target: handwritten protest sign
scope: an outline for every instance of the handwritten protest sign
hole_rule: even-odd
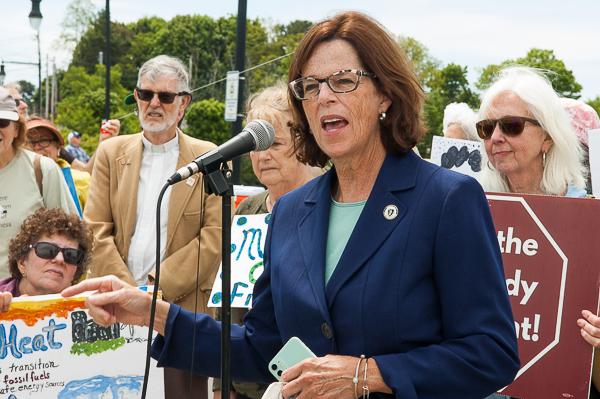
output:
[[[235,216],[231,228],[231,307],[247,308],[251,303],[254,284],[263,271],[263,251],[266,238],[270,214]],[[222,271],[220,267],[216,277],[208,304],[209,307],[221,307],[222,299]]]
[[[101,327],[92,321],[85,306],[86,294],[71,298],[63,298],[59,295],[54,295],[14,298],[9,311],[0,314],[0,398],[15,399],[27,398],[94,399],[140,398],[143,383],[148,329],[144,327],[116,324],[110,327]],[[147,398],[164,398],[163,372],[153,360]]]
[[[479,181],[481,173],[482,146],[479,142],[434,136],[431,149],[431,156],[430,161],[439,166],[468,175],[475,178]]]
[[[493,217],[504,265],[507,288],[514,316],[521,367],[513,383],[500,392],[504,395],[526,399],[557,398],[588,398],[593,349],[581,336],[580,329],[576,323],[584,309],[597,313],[598,307],[600,270],[598,264],[600,249],[596,242],[600,234],[600,223],[595,222],[600,216],[600,204],[599,200],[529,195],[516,195],[486,193]]]

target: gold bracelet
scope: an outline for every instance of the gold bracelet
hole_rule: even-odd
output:
[[[352,381],[353,381],[355,390],[355,398],[358,399],[358,393],[357,388],[358,380],[358,376],[360,365],[363,359],[365,359],[365,355],[361,355],[358,361],[355,376]]]

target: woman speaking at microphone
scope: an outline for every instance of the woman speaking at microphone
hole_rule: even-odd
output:
[[[355,398],[359,396],[411,398],[483,398],[513,381],[519,366],[514,321],[506,290],[500,251],[486,198],[477,181],[423,161],[411,151],[426,130],[421,119],[424,91],[393,37],[373,19],[356,12],[344,12],[315,25],[305,35],[292,57],[288,78],[294,121],[293,131],[298,160],[320,167],[332,160],[332,170],[280,198],[274,206],[264,253],[265,269],[255,286],[253,306],[241,326],[232,325],[231,354],[231,379],[273,382],[267,364],[292,336],[299,337],[318,357],[302,361],[281,374],[283,398]],[[158,303],[155,328],[161,334],[154,343],[153,354],[160,366],[189,368],[192,357],[189,353],[194,323],[196,336],[194,372],[218,377],[220,370],[220,324],[209,317],[186,312],[174,304]],[[94,288],[100,291],[88,299],[89,312],[101,326],[121,322],[148,326],[150,299],[114,278],[88,280],[63,292],[63,296]]]

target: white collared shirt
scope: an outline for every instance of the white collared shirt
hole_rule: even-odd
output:
[[[159,194],[167,180],[176,170],[179,151],[178,132],[174,138],[163,145],[154,145],[142,134],[143,150],[138,187],[137,203],[135,223],[128,254],[127,263],[129,269],[138,285],[145,285],[149,284],[148,273],[155,269],[156,245],[156,208]],[[160,262],[164,261],[166,254],[167,232],[169,202],[172,188],[168,187],[164,195],[161,208],[161,237]]]

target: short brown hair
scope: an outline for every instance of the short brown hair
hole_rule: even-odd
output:
[[[60,206],[52,209],[39,208],[35,213],[28,216],[21,225],[18,235],[11,240],[9,246],[9,271],[13,277],[22,277],[18,267],[18,262],[27,258],[30,250],[29,246],[37,243],[40,238],[44,236],[50,237],[56,235],[61,235],[77,241],[79,249],[85,254],[82,264],[78,266],[73,281],[77,281],[82,275],[90,261],[92,252],[93,242],[93,234],[90,228],[86,226],[84,221],[75,214],[67,214]]]
[[[377,88],[389,98],[392,102],[386,113],[386,118],[381,124],[381,141],[387,153],[400,154],[405,153],[414,147],[425,133],[426,129],[422,119],[422,107],[426,96],[420,82],[411,68],[406,56],[389,32],[375,20],[361,13],[355,12],[345,12],[336,15],[313,26],[302,39],[291,60],[288,77],[289,83],[301,77],[302,69],[307,63],[316,47],[322,43],[339,39],[344,40],[354,47],[363,66],[367,72],[376,73],[377,79],[372,80]],[[300,101],[290,91],[289,96],[294,116],[292,131],[297,155],[300,161],[315,166],[324,167],[329,158],[318,146],[313,136],[309,131],[308,121]]]

